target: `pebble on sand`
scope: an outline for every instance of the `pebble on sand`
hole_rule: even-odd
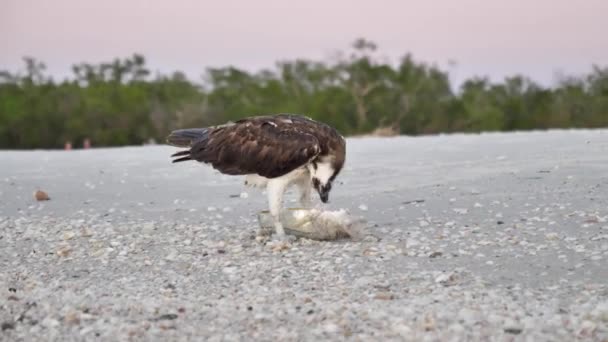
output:
[[[46,192],[39,190],[37,190],[34,194],[34,198],[38,201],[45,201],[50,200],[50,198]]]
[[[56,252],[58,256],[63,257],[67,257],[71,252],[72,251],[70,247],[68,246],[63,246]]]

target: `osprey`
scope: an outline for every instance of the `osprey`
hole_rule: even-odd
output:
[[[203,128],[180,129],[172,132],[167,138],[168,145],[189,149],[172,154],[173,163],[192,160],[211,165],[215,169],[226,175],[244,175],[246,186],[266,188],[270,212],[278,239],[285,239],[285,233],[279,217],[285,191],[292,185],[299,189],[301,206],[310,207],[311,189],[315,189],[323,203],[327,203],[333,182],[343,167],[345,160],[345,139],[333,128],[328,125],[303,116],[292,114],[279,114],[276,115],[255,116],[220,125]]]

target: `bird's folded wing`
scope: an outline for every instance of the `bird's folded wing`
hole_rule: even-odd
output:
[[[254,119],[256,120],[241,121],[236,124],[219,128],[211,132],[207,140],[199,144],[194,144],[190,151],[190,157],[195,160],[211,164],[216,169],[225,174],[235,175],[254,174],[269,178],[279,177],[307,163],[320,153],[319,140],[311,133],[310,128],[306,123],[292,122],[285,122],[278,120]]]

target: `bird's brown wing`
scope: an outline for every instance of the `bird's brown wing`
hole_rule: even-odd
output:
[[[219,171],[225,174],[234,175],[257,174],[264,177],[273,178],[281,176],[305,164],[318,155],[320,151],[319,142],[315,136],[311,134],[311,122],[304,120],[290,120],[283,117],[269,116],[267,117],[255,117],[237,121],[233,124],[213,129],[209,134],[208,138],[195,144],[191,147],[189,155],[191,159],[210,164]]]

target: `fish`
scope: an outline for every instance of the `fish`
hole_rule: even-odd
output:
[[[361,220],[353,220],[349,215],[347,211],[343,209],[334,211],[326,210],[299,208],[286,208],[280,212],[279,219],[286,233],[297,237],[323,241],[354,238],[359,235],[361,227]],[[267,231],[273,231],[274,227],[273,219],[268,210],[258,212],[258,222],[262,230]]]

